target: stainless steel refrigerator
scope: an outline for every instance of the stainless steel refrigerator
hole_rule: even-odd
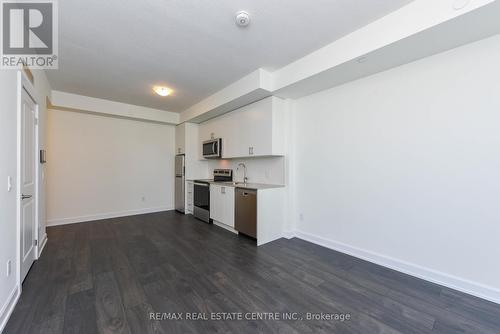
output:
[[[175,160],[175,209],[180,212],[185,213],[185,155],[176,155]]]

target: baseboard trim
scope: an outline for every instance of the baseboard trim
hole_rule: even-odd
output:
[[[42,240],[40,243],[40,246],[38,250],[38,257],[39,259],[43,251],[48,240],[47,235],[48,234],[44,233]]]
[[[289,230],[291,231],[286,231],[283,233],[283,237],[287,239],[291,239],[295,237],[297,237],[297,231],[293,230]]]
[[[221,228],[231,232],[235,234],[238,234],[238,231],[237,231],[233,228],[229,226],[219,222],[215,220],[213,220],[213,225],[214,225]]]
[[[6,302],[2,307],[0,311],[0,333],[2,333],[19,299],[20,295],[19,290],[19,286],[16,285],[16,286],[9,296],[9,297]]]
[[[174,210],[174,207],[157,207],[153,208],[130,210],[118,212],[105,213],[90,215],[75,217],[65,218],[51,219],[47,220],[47,226],[54,226],[86,222],[113,218],[143,214],[152,213],[166,211]]]
[[[500,290],[475,282],[434,270],[376,253],[347,245],[343,243],[300,231],[295,231],[295,236],[300,239],[337,251],[392,269],[424,280],[434,283],[469,294],[495,303],[500,304]]]

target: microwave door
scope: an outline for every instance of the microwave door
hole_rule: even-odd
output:
[[[221,157],[221,139],[216,139],[208,141],[207,141],[203,143],[203,156],[206,158],[217,158]]]
[[[207,143],[203,144],[203,155],[206,156],[213,156],[215,153],[215,142],[209,142],[211,143]]]

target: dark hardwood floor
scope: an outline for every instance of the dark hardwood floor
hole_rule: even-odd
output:
[[[159,213],[48,228],[49,241],[40,259],[33,266],[23,285],[23,293],[5,329],[5,333],[266,333],[472,333],[500,333],[500,306],[456,291],[421,280],[297,239],[277,241],[257,248],[252,240],[237,236],[217,227],[174,212]],[[304,320],[150,320],[150,313],[158,313],[164,317],[169,313],[192,313],[196,316],[222,317],[226,312],[240,312],[243,317],[273,313],[295,312]],[[350,315],[350,320],[305,320],[307,312]]]

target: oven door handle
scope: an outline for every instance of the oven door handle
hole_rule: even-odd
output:
[[[202,186],[205,187],[209,187],[209,184],[199,183],[194,183],[194,185]]]

